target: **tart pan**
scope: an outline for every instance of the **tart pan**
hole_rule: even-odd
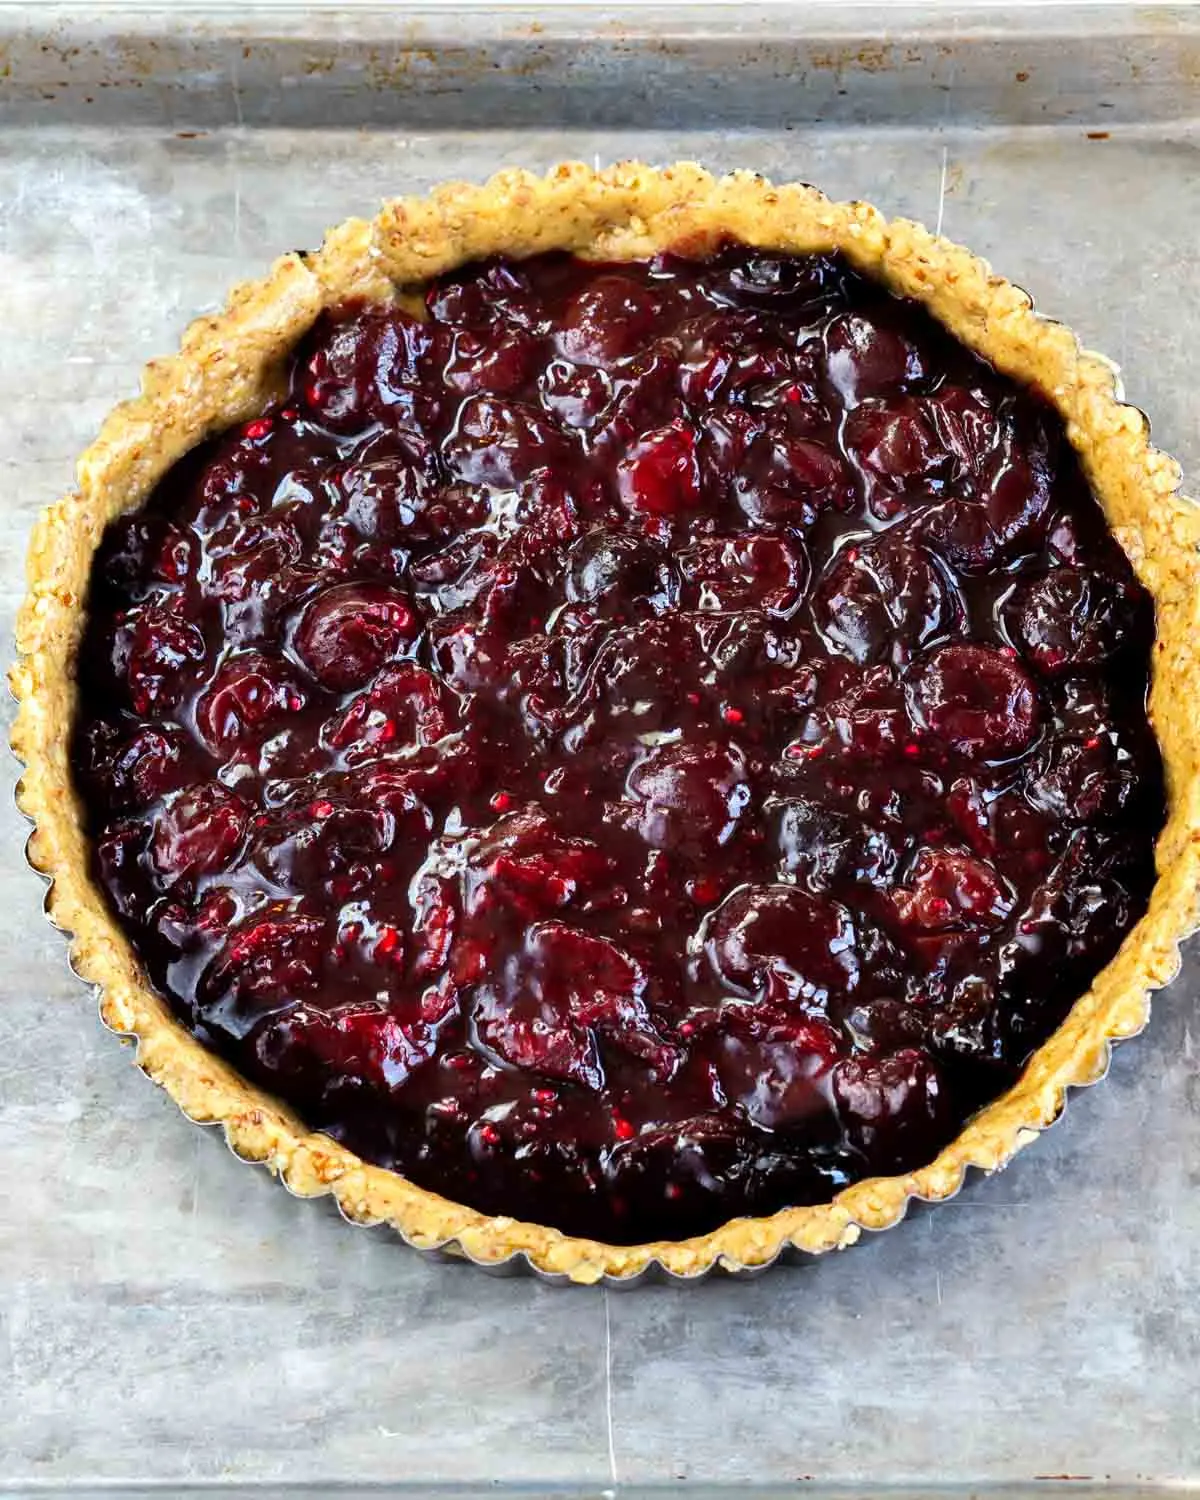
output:
[[[451,183],[426,198],[390,201],[372,221],[348,220],[313,255],[283,255],[264,279],[236,288],[223,312],[192,323],[177,355],[148,366],[139,397],[116,408],[79,462],[77,489],[45,512],[34,531],[10,683],[18,704],[12,745],[24,764],[17,803],[33,823],[28,862],[49,880],[46,911],[70,937],[72,968],[97,990],[104,1023],[136,1045],[136,1062],[197,1122],[219,1124],[236,1155],[266,1165],[298,1196],[333,1195],[343,1215],[359,1224],[388,1223],[417,1249],[453,1253],[494,1270],[532,1269],[553,1279],[626,1284],[652,1271],[691,1281],[715,1267],[740,1272],[764,1269],[789,1250],[820,1254],[900,1221],[911,1198],[937,1202],[957,1192],[969,1167],[995,1172],[1061,1114],[1068,1090],[1103,1077],[1113,1042],[1138,1033],[1149,1017],[1149,995],[1178,972],[1180,941],[1196,927],[1200,881],[1200,718],[1191,711],[1200,687],[1200,509],[1179,495],[1176,463],[1151,447],[1145,416],[1124,404],[1114,365],[1080,348],[1070,331],[1035,314],[1028,295],[993,274],[985,262],[908,220],[887,221],[869,204],[835,204],[805,185],[778,186],[743,172],[719,179],[688,163],[660,171],[627,162],[602,173],[568,163],[542,177],[506,170],[481,187]],[[922,304],[960,340],[1008,376],[1036,387],[1058,409],[1108,523],[1155,602],[1158,627],[1149,710],[1167,774],[1168,817],[1156,849],[1158,878],[1145,915],[1010,1090],[980,1111],[931,1163],[907,1174],[858,1182],[826,1203],[735,1222],[689,1240],[616,1247],[465,1208],[361,1160],[326,1136],[309,1132],[290,1110],[245,1080],[188,1034],[149,985],[90,874],[81,807],[70,777],[67,728],[74,710],[73,668],[92,558],[108,520],[143,503],[164,471],[205,436],[253,415],[275,389],[287,352],[324,308],[352,296],[381,300],[468,261],[499,253],[518,257],[556,248],[610,260],[644,258],[669,247],[699,253],[726,234],[760,247],[803,253],[839,251],[859,269]]]

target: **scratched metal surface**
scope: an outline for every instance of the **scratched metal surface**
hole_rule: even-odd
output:
[[[323,1205],[298,1202],[178,1114],[104,1031],[40,913],[41,887],[21,862],[22,823],[5,811],[0,836],[0,1491],[324,1493],[328,1486],[524,1485],[547,1496],[675,1483],[782,1486],[810,1477],[809,1493],[1000,1484],[1024,1495],[1066,1476],[1129,1488],[1200,1485],[1200,1110],[1193,1014],[1200,964],[1191,956],[1141,1039],[1119,1050],[1107,1082],[1075,1098],[1064,1121],[998,1176],[850,1252],[747,1282],[573,1293],[421,1259],[382,1232],[350,1229]],[[112,13],[0,24],[0,602],[6,634],[21,587],[23,543],[35,512],[70,482],[72,459],[148,357],[173,347],[184,324],[284,248],[314,245],[326,225],[450,176],[478,178],[502,164],[638,156],[754,168],[919,217],[970,244],[1123,366],[1129,395],[1152,414],[1158,441],[1200,476],[1200,276],[1200,109],[1197,20],[1177,14],[1036,17],[948,30],[935,14],[854,15],[806,25],[743,11],[698,42],[679,13],[617,30],[611,16],[575,49],[561,17],[533,99],[528,20],[462,15],[451,39],[433,22],[328,16],[304,23],[215,12],[188,37]],[[669,56],[672,84],[655,103],[654,57]]]

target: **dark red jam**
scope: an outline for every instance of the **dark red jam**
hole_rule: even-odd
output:
[[[855,1179],[923,1164],[1016,1075],[1145,909],[1164,802],[1160,761],[1145,712],[1153,611],[1089,492],[1055,414],[960,346],[927,317],[829,257],[784,258],[734,247],[706,262],[588,265],[562,255],[472,266],[428,288],[424,314],[352,305],[322,319],[295,353],[287,399],[193,453],[165,478],[147,509],[112,526],[96,565],[73,758],[94,831],[96,872],[157,985],[200,1039],[353,1150],[457,1201],[618,1242],[696,1234],[732,1217],[823,1200]]]

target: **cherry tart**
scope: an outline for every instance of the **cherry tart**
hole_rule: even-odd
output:
[[[48,510],[34,532],[12,684],[32,863],[51,878],[49,907],[112,1027],[193,1119],[219,1122],[239,1155],[264,1162],[300,1194],[333,1193],[350,1219],[392,1223],[410,1242],[583,1280],[764,1265],[786,1247],[826,1251],[957,1190],[968,1167],[1002,1167],[1147,1019],[1149,991],[1170,979],[1200,891],[1200,516],[1101,360],[965,251],[872,209],[750,177],[627,164],[599,174],[574,165],[390,203],[234,293],[225,312],[197,321],[79,461],[79,490]]]

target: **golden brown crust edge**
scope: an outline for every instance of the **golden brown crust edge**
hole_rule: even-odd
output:
[[[17,800],[33,823],[31,863],[51,879],[47,911],[70,938],[74,969],[99,989],[103,1019],[137,1041],[137,1062],[194,1120],[220,1123],[235,1153],[270,1166],[300,1196],[332,1193],[348,1219],[389,1223],[418,1248],[445,1247],[487,1264],[523,1254],[537,1270],[583,1282],[635,1276],[656,1263],[677,1276],[768,1264],[787,1245],[815,1253],[852,1244],[863,1228],[884,1229],[902,1217],[910,1196],[937,1201],[955,1193],[968,1166],[994,1171],[1059,1114],[1068,1086],[1093,1083],[1106,1069],[1110,1041],[1137,1033],[1149,1015],[1149,992],[1174,977],[1180,940],[1196,926],[1200,867],[1200,543],[1200,509],[1177,494],[1178,466],[1151,447],[1143,415],[1123,404],[1112,365],[1082,350],[1069,330],[1036,316],[1029,298],[968,252],[906,220],[888,221],[867,204],[834,204],[807,186],[775,186],[747,172],[716,179],[690,163],[661,170],[627,162],[601,173],[567,163],[542,176],[506,170],[484,185],[448,184],[427,198],[391,201],[373,221],[348,221],[311,257],[284,256],[263,280],[236,288],[224,312],[191,324],[178,355],[147,367],[140,396],[116,408],[78,464],[78,491],[47,509],[34,528],[10,682],[19,705],[11,742],[25,766]],[[674,244],[700,247],[723,234],[793,252],[841,249],[858,267],[923,303],[959,338],[1008,374],[1038,386],[1060,410],[1106,516],[1156,603],[1159,625],[1150,710],[1166,766],[1170,816],[1158,845],[1158,878],[1146,915],[1010,1091],[983,1110],[931,1164],[906,1175],[858,1182],[829,1203],[731,1223],[691,1240],[615,1247],[506,1218],[489,1217],[430,1193],[307,1130],[291,1112],[207,1051],[179,1025],[150,986],[92,879],[64,730],[75,708],[74,666],[92,557],[106,522],[143,501],[166,468],[204,436],[252,414],[268,395],[289,349],[324,307],[353,294],[379,299],[478,256],[560,248],[611,259],[643,257]]]

